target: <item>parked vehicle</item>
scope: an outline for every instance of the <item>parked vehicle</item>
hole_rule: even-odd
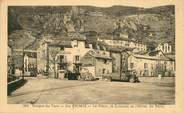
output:
[[[78,76],[80,76],[80,73],[74,72],[70,72],[72,71],[67,70],[65,74],[64,78],[68,78],[68,80],[78,80]]]
[[[122,71],[122,73],[120,74],[116,73],[112,73],[109,78],[110,78],[110,81],[116,80],[128,82],[135,83],[136,82],[140,82],[137,76],[135,71],[133,70],[128,70],[126,71]]]

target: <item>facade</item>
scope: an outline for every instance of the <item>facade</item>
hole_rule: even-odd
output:
[[[9,45],[8,48],[8,54],[7,58],[8,70],[8,74],[11,74],[9,75],[14,74],[14,68],[12,54],[12,49]]]
[[[73,72],[75,70],[80,71],[81,67],[81,65],[82,65],[80,61],[81,59],[90,49],[85,47],[85,39],[72,39],[71,42],[71,46],[70,48],[66,47],[64,48],[62,52],[61,51],[57,58],[59,59],[59,64],[60,62],[59,69],[60,70],[64,69],[62,68],[63,62],[66,65],[68,70]]]
[[[176,76],[174,75],[175,67],[174,61],[166,57],[159,57],[155,56],[143,55],[130,54],[130,56],[128,58],[128,69],[131,70],[135,70],[137,74],[137,75],[142,76],[158,76],[158,74],[162,74],[162,76]]]
[[[36,71],[37,71],[37,53],[35,52],[25,52],[24,55],[24,68],[25,72],[29,72],[33,70]]]
[[[100,50],[90,50],[90,52],[89,50],[81,60],[82,65],[82,69],[88,70],[89,74],[90,72],[94,78],[102,78],[103,75],[108,75],[112,73],[112,58],[110,57],[110,53],[108,51]]]

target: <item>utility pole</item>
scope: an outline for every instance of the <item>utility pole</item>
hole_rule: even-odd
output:
[[[49,49],[48,44],[47,42],[46,51],[46,60],[47,58],[46,65],[46,76],[48,76],[49,70]]]
[[[122,51],[120,51],[120,80],[122,77]]]

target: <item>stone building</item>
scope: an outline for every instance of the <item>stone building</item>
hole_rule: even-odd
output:
[[[158,74],[161,74],[163,76],[176,76],[174,75],[175,67],[175,62],[169,58],[164,56],[160,57],[162,56],[157,56],[141,55],[129,53],[130,56],[128,58],[128,69],[131,70],[136,70],[137,74],[137,75],[142,76],[158,76]]]
[[[108,75],[112,74],[112,58],[110,57],[110,53],[108,51],[100,50],[91,50],[87,52],[81,60],[82,65],[82,69],[88,70],[89,74],[90,72],[94,78],[98,78],[101,79],[103,75]]]

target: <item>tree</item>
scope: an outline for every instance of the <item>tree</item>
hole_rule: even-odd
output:
[[[49,49],[48,53],[50,54],[51,58],[48,58],[50,59],[48,60],[54,64],[54,77],[57,78],[57,69],[56,65],[57,61],[57,54],[59,53],[60,49],[60,48],[53,47],[49,47]]]

